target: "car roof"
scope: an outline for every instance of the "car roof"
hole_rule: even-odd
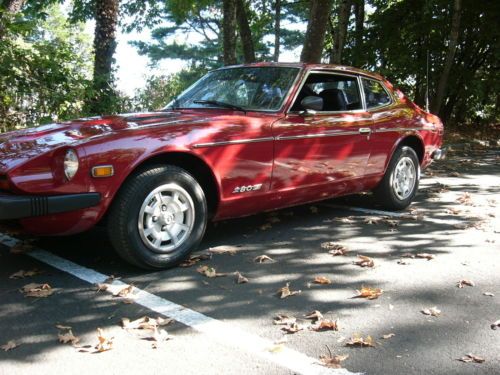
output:
[[[325,70],[326,71],[335,71],[347,73],[360,74],[372,78],[379,80],[384,80],[384,77],[377,73],[364,70],[349,66],[332,64],[315,64],[296,62],[260,62],[248,64],[234,65],[222,67],[216,70],[223,69],[241,67],[290,67],[303,69],[317,71]]]

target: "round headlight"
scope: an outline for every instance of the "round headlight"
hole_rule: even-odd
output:
[[[67,179],[70,180],[74,177],[78,170],[79,164],[78,157],[75,151],[71,149],[69,149],[68,151],[67,149],[64,159],[64,172]]]

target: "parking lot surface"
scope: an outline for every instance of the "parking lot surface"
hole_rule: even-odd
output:
[[[31,243],[21,234],[6,228],[0,238],[0,346],[12,341],[17,347],[7,351],[0,350],[0,374],[46,374],[59,372],[128,374],[133,373],[232,374],[348,373],[386,374],[500,374],[500,327],[493,329],[500,318],[500,177],[498,148],[477,144],[453,147],[448,160],[433,165],[423,176],[417,200],[408,210],[398,213],[382,212],[369,194],[320,202],[211,225],[198,252],[204,258],[189,266],[153,273],[128,266],[114,254],[103,230],[98,228],[85,234],[63,238],[37,238]],[[155,339],[151,330],[123,329],[122,318],[134,320],[143,316],[173,318],[173,322],[155,331],[168,330],[169,340]],[[320,311],[325,319],[337,321],[338,330],[314,331],[305,315],[314,310]],[[27,297],[19,290],[29,283],[50,284],[52,294],[44,298]],[[329,353],[349,356],[340,364],[346,369],[330,369],[319,364],[319,357]],[[273,321],[279,314],[297,318],[297,333],[287,333]],[[102,328],[107,339],[113,338],[112,350],[99,352],[94,348],[98,341],[97,328]],[[69,327],[79,341],[73,345],[58,342],[58,335],[69,331],[56,325]],[[363,287],[380,289],[378,299],[354,298]],[[36,270],[35,275],[17,279],[11,276],[20,271]],[[358,254],[371,258],[366,267],[357,266]],[[361,338],[372,343],[373,347],[349,346]],[[220,276],[208,277],[199,272],[204,265]],[[293,295],[281,299],[278,291],[287,285]],[[458,361],[469,353],[481,363]],[[134,287],[122,297],[113,295],[129,285]],[[313,281],[320,276],[332,283],[318,284]],[[238,284],[237,272],[249,280]],[[115,277],[99,287],[94,282]],[[345,255],[333,255],[328,251],[337,249]],[[263,255],[269,256],[261,263],[256,258]]]

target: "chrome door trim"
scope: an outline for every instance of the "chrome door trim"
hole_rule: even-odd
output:
[[[307,139],[317,138],[332,137],[340,136],[353,135],[359,135],[359,131],[332,131],[332,132],[313,134],[298,135],[282,136],[277,136],[276,139],[277,141],[286,140]]]
[[[272,141],[275,139],[272,137],[261,137],[263,138],[243,139],[231,140],[225,141],[211,142],[195,144],[191,147],[196,148],[214,147],[218,146],[233,145],[244,144],[261,142]]]

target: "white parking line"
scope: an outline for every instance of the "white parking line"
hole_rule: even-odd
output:
[[[173,319],[199,332],[207,335],[216,341],[232,348],[237,348],[253,354],[299,374],[317,374],[352,375],[356,374],[344,369],[333,369],[322,367],[316,359],[294,350],[286,348],[274,353],[269,350],[275,346],[273,342],[202,314],[155,295],[134,287],[134,302],[151,310]],[[76,277],[91,284],[103,283],[110,277],[94,270],[79,265],[41,249],[37,249],[26,253],[26,255]],[[130,285],[116,279],[107,290],[110,293],[115,293]],[[0,242],[9,248],[17,244],[19,240],[0,233]]]

